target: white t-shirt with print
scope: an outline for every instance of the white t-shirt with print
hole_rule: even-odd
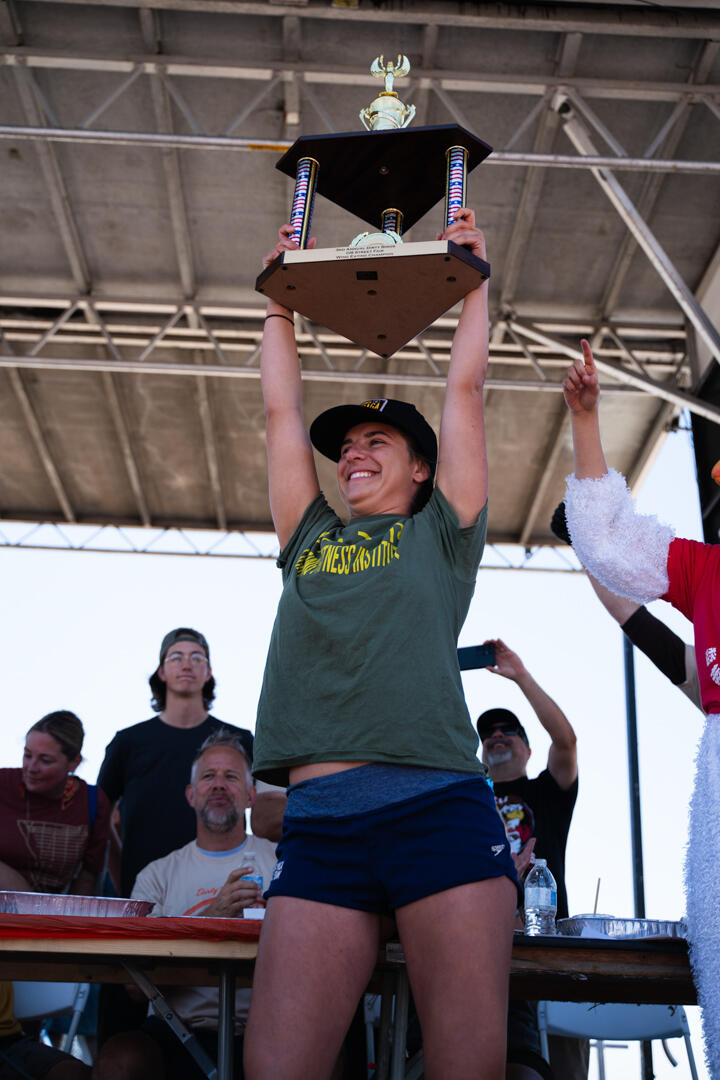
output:
[[[276,861],[274,843],[249,835],[241,846],[229,851],[211,852],[201,849],[196,840],[149,864],[138,874],[132,892],[132,898],[154,901],[152,916],[202,916],[204,910],[216,896],[232,871],[243,866],[243,856],[251,853],[255,855],[257,870],[263,877],[263,890],[268,888]],[[183,1021],[192,1027],[216,1029],[218,1024],[218,990],[208,987],[169,988],[164,996]],[[240,1033],[245,1025],[249,1006],[250,989],[240,988],[235,993],[235,1031]]]

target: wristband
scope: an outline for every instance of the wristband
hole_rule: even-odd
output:
[[[278,313],[273,313],[266,316],[264,321],[266,322],[269,318],[277,317],[282,318],[289,322],[294,326],[294,320],[288,316]]]

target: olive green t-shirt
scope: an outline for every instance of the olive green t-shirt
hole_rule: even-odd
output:
[[[457,639],[469,606],[486,537],[487,505],[474,526],[460,528],[457,516],[437,487],[425,508],[415,516],[381,515],[353,518],[346,526],[320,494],[312,501],[278,561],[285,580],[271,639],[258,710],[254,752],[254,776],[271,783],[286,785],[291,766],[324,761],[369,761],[452,769],[483,774],[486,770],[476,757],[478,740],[465,703],[457,659]]]

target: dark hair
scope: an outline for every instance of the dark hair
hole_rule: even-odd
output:
[[[161,680],[157,669],[149,678],[149,684],[152,692],[151,707],[156,712],[162,712],[166,705],[166,683]],[[204,684],[202,690],[202,698],[205,708],[209,709],[215,697],[215,690],[216,682],[212,675]]]
[[[68,710],[58,710],[45,715],[30,728],[27,734],[33,731],[45,733],[53,737],[59,745],[63,755],[67,757],[69,761],[75,759],[80,755],[84,739],[84,729],[81,721],[74,713]]]
[[[397,429],[406,441],[412,459],[425,463],[430,471],[428,477],[422,481],[414,495],[410,508],[410,516],[420,512],[425,506],[431,497],[434,486],[433,474],[434,466],[421,451],[418,443],[414,436],[401,430]]]
[[[197,762],[208,751],[220,747],[226,747],[234,750],[241,754],[246,764],[247,781],[251,787],[254,783],[251,770],[251,762],[238,734],[227,727],[220,727],[210,734],[199,747],[192,761],[190,776],[190,783],[194,785],[194,780]]]

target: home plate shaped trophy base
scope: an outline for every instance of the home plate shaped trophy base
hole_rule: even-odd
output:
[[[385,358],[391,356],[490,276],[490,265],[472,254],[469,249],[448,241],[430,241],[403,244],[286,251],[263,271],[255,284],[258,291],[372,352]]]
[[[298,249],[281,254],[257,277],[257,291],[383,357],[389,357],[490,276],[490,266],[464,247],[448,241],[403,242],[401,236],[445,195],[445,229],[452,223],[458,210],[466,205],[466,175],[491,153],[492,147],[457,124],[402,130],[412,119],[415,107],[402,104],[393,88],[393,80],[408,74],[411,66],[403,55],[388,63],[381,56],[372,63],[371,74],[385,80],[385,89],[360,115],[368,131],[300,137],[276,165],[296,181],[290,224]],[[348,247],[316,249],[307,248],[315,191],[369,223],[376,231],[358,235]]]

